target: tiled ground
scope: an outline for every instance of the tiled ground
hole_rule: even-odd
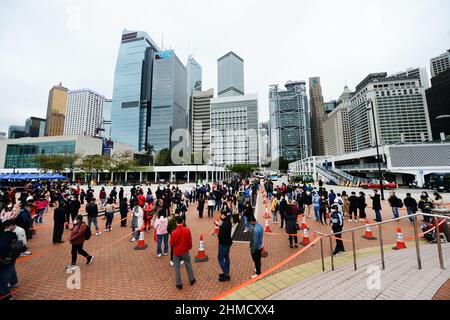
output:
[[[96,257],[92,265],[86,267],[84,258],[78,257],[81,268],[81,290],[67,290],[66,281],[70,275],[66,273],[64,267],[70,263],[70,247],[68,243],[57,245],[52,245],[52,211],[47,214],[44,225],[38,225],[37,235],[29,242],[33,256],[17,261],[17,269],[20,286],[14,293],[16,299],[172,299],[208,299],[228,291],[248,280],[253,271],[253,264],[249,251],[249,244],[236,242],[231,249],[231,271],[232,281],[223,283],[217,281],[220,270],[217,260],[217,238],[212,236],[214,229],[214,219],[199,219],[195,205],[190,205],[187,222],[193,233],[194,247],[191,253],[192,260],[197,253],[200,234],[205,234],[206,253],[209,257],[209,261],[204,263],[193,263],[197,282],[193,287],[189,286],[184,268],[182,271],[184,289],[180,291],[175,288],[174,271],[169,265],[168,257],[156,258],[156,247],[152,233],[146,233],[146,243],[150,245],[145,251],[133,251],[135,244],[130,242],[130,228],[120,228],[117,214],[115,220],[115,224],[111,233],[105,233],[86,242],[85,249]],[[265,247],[269,254],[268,258],[263,258],[263,271],[268,269],[289,257],[300,249],[290,249],[284,230],[277,225],[270,223],[273,234],[266,234],[264,241]],[[320,260],[320,246],[316,245],[272,273],[275,274],[311,261]],[[394,225],[383,227],[385,244],[395,243],[396,237]],[[378,242],[363,240],[356,234],[356,250],[371,247],[378,248]],[[307,219],[311,240],[313,231],[329,232],[330,228]],[[403,228],[405,239],[414,234],[411,227],[406,220],[398,223]],[[263,215],[264,207],[261,196],[258,203],[260,222],[264,223]],[[350,238],[348,234],[344,238],[347,251],[351,249]],[[307,272],[321,271],[320,265],[311,265]],[[329,243],[324,243],[325,255],[329,255]],[[345,228],[363,225],[346,222]],[[70,233],[66,230],[63,238],[67,239]],[[391,213],[385,215],[387,219],[391,217]],[[378,230],[373,230],[376,237]],[[104,226],[104,220],[99,220]],[[373,218],[372,212],[368,216]]]

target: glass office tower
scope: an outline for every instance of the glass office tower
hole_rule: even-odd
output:
[[[122,39],[117,60],[115,73],[111,115],[111,135],[113,140],[131,145],[137,150],[144,150],[147,144],[148,128],[150,121],[150,112],[152,96],[152,84],[153,62],[154,57],[159,48],[153,40],[148,36],[146,32],[124,30],[122,34]]]
[[[276,159],[281,157],[285,159],[294,161],[310,157],[312,155],[310,117],[308,98],[306,92],[306,81],[290,81],[285,84],[286,91],[279,90],[277,85],[271,87],[269,94],[269,98],[271,137],[272,158]]]
[[[187,75],[186,68],[180,60],[175,54],[173,50],[159,52],[154,54],[154,59],[152,89],[151,119],[148,134],[148,143],[154,147],[155,151],[171,148],[171,134],[174,130],[182,128],[187,129]]]

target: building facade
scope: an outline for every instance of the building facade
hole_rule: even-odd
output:
[[[147,144],[148,128],[150,125],[150,114],[152,95],[153,65],[155,54],[159,49],[155,42],[150,38],[146,32],[124,30],[123,32],[115,70],[111,117],[111,135],[113,140],[131,145],[137,150],[144,150]]]
[[[349,122],[350,126],[352,151],[358,151],[375,146],[375,128],[378,136],[379,145],[402,143],[418,143],[432,140],[428,110],[425,94],[425,90],[420,84],[416,77],[387,77],[387,73],[377,73],[368,75],[357,87],[351,98],[349,112]],[[376,129],[373,120],[369,100],[373,101]]]
[[[28,137],[41,137],[45,136],[45,134],[46,120],[41,118],[33,117],[31,117],[25,120],[25,136]]]
[[[103,139],[99,138],[84,136],[57,136],[53,137],[25,138],[10,140],[9,139],[0,141],[0,169],[27,168],[37,168],[34,158],[39,155],[62,155],[79,154],[80,156],[95,155],[100,155],[104,154],[104,146]],[[132,150],[131,146],[118,143],[114,143],[112,154],[116,153],[121,153]]]
[[[333,111],[337,106],[337,101],[335,100],[331,100],[333,101],[325,102],[324,103],[324,108],[325,116]]]
[[[431,79],[432,84],[431,88],[426,91],[426,95],[433,139],[435,141],[450,140],[450,68]]]
[[[0,132],[0,140],[5,140],[7,137],[7,133],[5,132]]]
[[[419,79],[419,84],[427,90],[430,86],[427,70],[425,68],[421,68],[417,67],[419,68],[408,68],[407,70],[398,72],[392,76],[401,77],[413,77],[417,79]]]
[[[439,74],[449,69],[450,69],[450,49],[444,53],[438,56],[433,58],[430,60],[430,64],[431,74],[432,78],[436,77]]]
[[[242,163],[253,164],[257,165],[259,156],[258,147],[258,99],[256,94],[251,95],[220,97],[211,99],[211,160],[213,164],[221,166]]]
[[[230,52],[218,59],[218,97],[227,96],[235,96],[244,95],[244,60],[237,55],[233,52]]]
[[[171,136],[172,132],[178,129],[188,129],[187,122],[188,107],[187,106],[187,77],[186,68],[182,63],[173,50],[155,53],[154,62],[152,88],[151,120],[148,132],[148,143],[154,147],[155,151],[171,148]]]
[[[68,95],[68,89],[62,86],[62,82],[58,86],[54,86],[51,90],[50,89],[48,102],[46,119],[45,136],[58,136],[63,135],[64,131],[64,127],[66,110]]]
[[[351,152],[350,125],[349,123],[348,112],[350,106],[351,90],[345,85],[344,91],[337,102],[336,108],[325,116],[324,125],[325,154],[329,156],[332,155],[339,155]]]
[[[311,128],[312,151],[314,156],[320,156],[325,154],[324,146],[324,142],[323,123],[325,115],[324,102],[321,85],[320,77],[313,77],[309,79],[310,101]]]
[[[106,99],[103,106],[103,114],[102,131],[101,136],[107,140],[111,140],[112,139],[111,132],[111,120],[112,100],[110,99]]]
[[[193,91],[190,101],[190,128],[192,151],[195,155],[201,154],[209,156],[210,152],[210,137],[211,125],[210,121],[211,113],[211,100],[214,96],[214,89],[210,89],[206,91]],[[210,159],[201,159],[205,161]]]
[[[21,138],[26,136],[25,130],[25,126],[14,125],[10,125],[8,129],[8,139],[16,139]]]
[[[102,127],[104,102],[106,100],[104,96],[89,89],[80,89],[82,90],[70,91],[69,92],[67,107],[65,118],[64,133],[65,136],[79,135],[90,136],[97,136]]]
[[[269,100],[271,136],[271,155],[273,159],[283,158],[286,160],[294,161],[311,156],[312,152],[311,148],[310,123],[310,116],[308,102],[308,98],[306,92],[306,81],[290,81],[285,84],[286,90],[279,90],[277,85],[271,87],[269,94]]]

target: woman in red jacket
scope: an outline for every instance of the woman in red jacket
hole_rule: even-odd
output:
[[[72,258],[71,265],[66,267],[66,269],[72,269],[76,267],[77,255],[79,254],[86,257],[88,266],[93,262],[94,256],[87,253],[83,248],[83,243],[84,245],[86,231],[88,227],[85,222],[83,222],[83,215],[78,215],[74,222],[74,226],[71,233],[69,240],[72,245],[72,251],[71,249]]]
[[[153,219],[154,211],[154,202],[152,201],[148,201],[145,205],[143,209],[144,209],[144,218],[143,216],[144,224],[144,229],[146,232],[150,232],[152,219]]]

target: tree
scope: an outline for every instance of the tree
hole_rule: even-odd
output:
[[[136,168],[136,162],[133,157],[133,153],[130,151],[125,151],[127,152],[117,153],[115,154],[110,158],[105,159],[105,169],[109,171],[110,172],[119,173],[131,171],[135,166]]]
[[[157,166],[168,166],[173,165],[171,157],[171,150],[169,149],[163,149],[157,153],[155,159],[154,164]]]
[[[245,178],[247,178],[250,173],[256,169],[257,169],[257,165],[251,164],[233,164],[235,165],[230,165],[226,166],[226,169],[234,173],[236,173],[244,177]]]
[[[103,171],[107,168],[108,157],[100,155],[89,155],[82,158],[80,163],[79,166],[80,169],[88,174],[89,174],[91,180],[93,172],[94,173],[98,173],[97,174]]]
[[[75,154],[66,154],[68,155],[61,154],[51,155],[43,154],[35,157],[34,161],[36,164],[38,169],[43,172],[62,172],[68,168],[72,174],[76,166],[77,161],[79,160],[79,156]]]
[[[154,164],[155,150],[153,146],[148,143],[147,142],[145,149],[145,154],[147,158],[149,161],[148,165],[152,165]]]

